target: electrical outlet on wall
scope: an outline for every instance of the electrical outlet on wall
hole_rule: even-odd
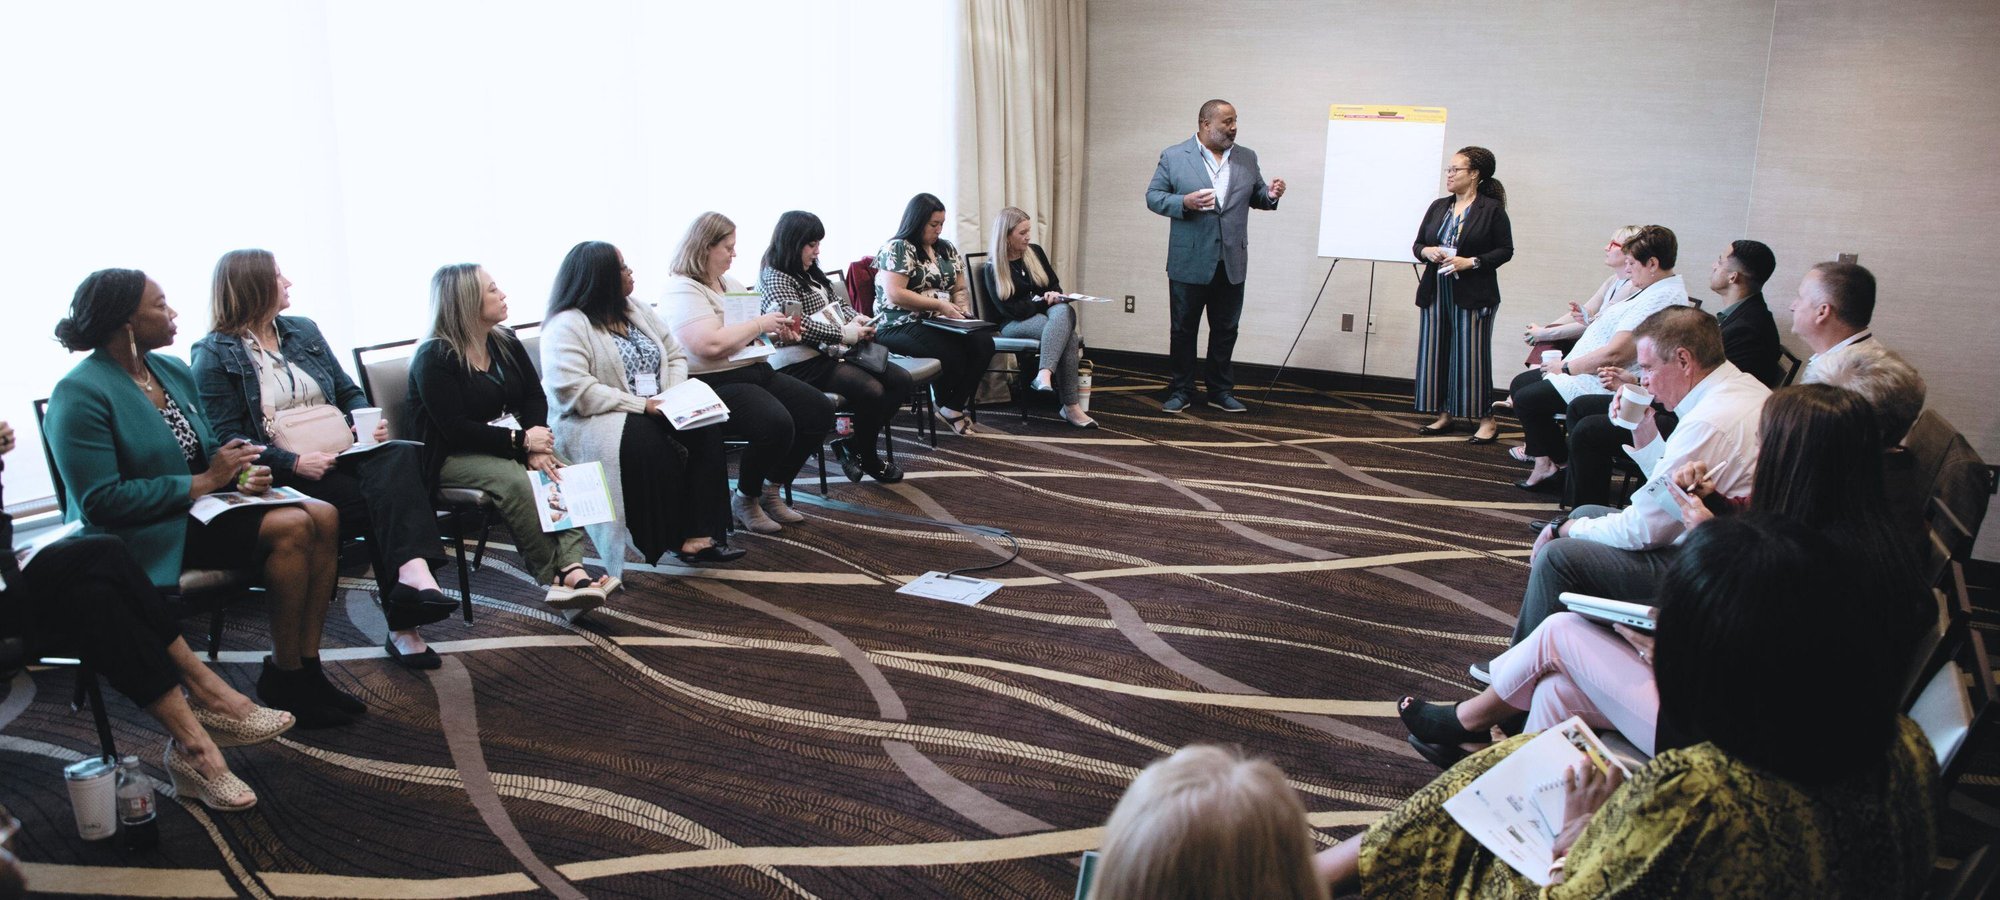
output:
[[[1843,252],[1838,254],[1837,261],[1846,264],[1854,264],[1858,263],[1858,253],[1848,252]]]
[[[1136,310],[1136,301],[1134,295],[1124,295],[1124,312],[1133,314]]]

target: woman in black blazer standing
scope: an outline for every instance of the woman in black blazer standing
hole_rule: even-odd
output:
[[[1416,411],[1437,414],[1435,422],[1417,429],[1421,435],[1450,433],[1457,418],[1479,418],[1480,424],[1470,443],[1492,443],[1498,428],[1491,412],[1491,342],[1495,308],[1501,303],[1495,270],[1512,258],[1514,251],[1503,185],[1493,177],[1496,157],[1484,147],[1467,146],[1454,155],[1445,171],[1448,195],[1435,201],[1426,213],[1413,246],[1414,254],[1426,264],[1414,302],[1423,310],[1415,385]]]

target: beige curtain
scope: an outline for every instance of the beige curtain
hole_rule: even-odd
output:
[[[1017,206],[1033,217],[1036,239],[1048,252],[1059,272],[1075,277],[1082,201],[1086,20],[1084,0],[960,0],[957,4],[962,45],[957,65],[957,162],[954,230],[963,253],[979,252],[990,247],[992,218],[1005,206]]]

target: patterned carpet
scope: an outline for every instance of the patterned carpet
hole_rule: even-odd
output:
[[[502,533],[474,583],[476,623],[453,620],[426,631],[446,657],[437,673],[408,673],[385,660],[370,581],[349,577],[325,639],[330,674],[372,707],[348,729],[294,732],[270,745],[226,752],[263,801],[240,816],[165,801],[160,849],[136,854],[77,839],[58,769],[95,745],[89,714],[68,710],[69,675],[49,670],[19,677],[0,705],[0,798],[26,825],[18,844],[37,890],[139,896],[340,896],[1069,897],[1077,862],[1130,778],[1151,760],[1188,741],[1234,742],[1277,761],[1293,778],[1324,841],[1349,835],[1436,774],[1406,746],[1391,701],[1405,692],[1444,698],[1472,690],[1464,668],[1503,647],[1526,579],[1527,521],[1554,510],[1509,485],[1522,472],[1494,448],[1414,435],[1407,397],[1287,388],[1251,400],[1252,413],[1161,413],[1155,374],[1098,369],[1094,432],[989,409],[983,436],[898,445],[909,480],[895,487],[834,481],[835,508],[799,502],[811,521],[774,536],[739,536],[752,555],[730,568],[633,567],[615,604],[570,624],[543,606]],[[1013,552],[1008,542],[841,508],[845,504],[1008,530],[1020,557],[988,574],[1007,586],[974,608],[896,595],[893,587],[922,571],[997,563]],[[264,645],[263,612],[253,602],[232,612],[220,672],[247,692]],[[165,735],[127,700],[109,702],[120,746],[143,757],[156,777]]]

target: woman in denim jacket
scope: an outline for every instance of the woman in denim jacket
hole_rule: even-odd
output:
[[[274,445],[268,424],[279,411],[329,404],[343,412],[352,428],[352,410],[368,406],[364,394],[339,366],[317,326],[308,318],[278,315],[289,306],[288,282],[267,250],[235,250],[221,257],[213,277],[211,333],[193,345],[192,362],[207,416],[224,442],[240,436],[267,447],[256,462],[272,468],[275,482],[336,505],[345,537],[365,536],[391,634],[384,646],[391,658],[408,668],[435,669],[441,662],[416,631],[419,626],[445,619],[458,605],[439,590],[431,568],[445,562],[418,451],[409,444],[390,444],[366,453],[342,456],[326,452],[293,453]],[[388,438],[385,422],[377,424],[372,438],[378,442]]]

